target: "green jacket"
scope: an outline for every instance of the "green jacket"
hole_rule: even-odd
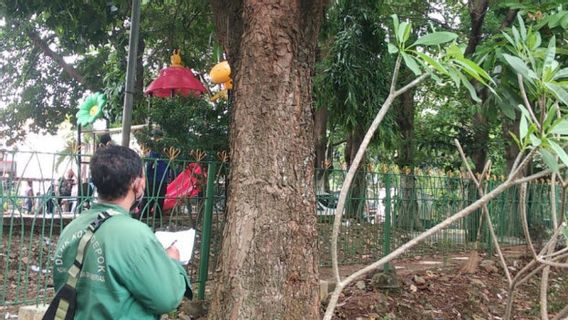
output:
[[[54,284],[57,291],[67,282],[67,272],[75,258],[78,245],[83,233],[100,212],[113,210],[119,213],[107,221],[97,230],[86,249],[84,263],[77,285],[77,310],[74,319],[158,319],[160,315],[174,310],[180,303],[189,284],[186,272],[178,262],[170,258],[149,227],[143,223],[130,217],[129,213],[119,206],[99,203],[95,203],[91,209],[81,214],[64,229],[60,237],[54,256]]]

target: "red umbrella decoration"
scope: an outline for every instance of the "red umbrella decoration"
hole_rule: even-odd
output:
[[[182,66],[181,62],[181,58],[179,54],[179,50],[175,50],[171,58],[172,65],[161,70],[158,77],[152,81],[145,91],[145,94],[157,97],[170,97],[175,95],[186,96],[191,95],[198,96],[205,92],[206,90],[202,83],[196,79],[191,70]]]

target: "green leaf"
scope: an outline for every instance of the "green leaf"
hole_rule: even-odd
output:
[[[485,79],[486,80],[490,82],[493,82],[489,74],[474,62],[466,58],[460,58],[455,60],[457,61],[463,65],[467,66],[467,69],[471,70],[472,72],[476,74],[478,79],[477,80],[483,83],[486,83]]]
[[[503,54],[503,56],[507,62],[515,71],[516,72],[529,80],[532,80],[537,79],[536,73],[528,67],[524,61],[517,57],[506,54]]]
[[[458,36],[457,34],[449,32],[436,32],[428,34],[427,34],[421,37],[415,41],[412,45],[412,46],[421,45],[430,46],[434,45],[438,45],[444,43],[450,42],[456,39]]]
[[[515,42],[515,43],[514,47],[516,48],[520,43],[520,35],[517,29],[513,26],[511,30],[512,31]]]
[[[413,57],[404,52],[401,52],[401,54],[406,66],[417,76],[419,76],[422,72],[418,64],[414,59]]]
[[[449,75],[452,80],[453,81],[455,86],[459,89],[460,87],[461,81],[459,76],[460,74],[461,73],[457,71],[453,68],[449,69]]]
[[[511,105],[507,104],[500,104],[501,110],[505,116],[511,120],[515,120],[516,117],[514,108]]]
[[[545,120],[543,123],[543,127],[547,132],[550,125],[551,125],[553,121],[556,116],[556,109],[553,105],[552,107],[549,107],[547,112]]]
[[[512,45],[510,46],[516,47],[516,43],[515,42],[507,33],[503,32],[502,34],[507,41]]]
[[[554,34],[550,40],[546,53],[544,62],[543,69],[549,68],[553,68],[553,62],[555,61],[556,45],[556,40]]]
[[[518,14],[517,19],[518,17],[520,32],[521,40],[526,41],[527,37],[527,30],[523,20],[520,14]]]
[[[561,27],[566,30],[567,28],[568,30],[568,15],[565,15],[563,19],[562,18]]]
[[[436,60],[427,55],[417,51],[413,51],[419,58],[423,60],[428,64],[432,66],[435,70],[442,74],[447,75],[448,75],[448,70],[440,63]]]
[[[568,68],[564,68],[556,72],[555,73],[552,79],[555,80],[559,80],[564,78],[568,78]]]
[[[460,72],[456,72],[457,75],[460,79],[462,84],[465,86],[469,93],[472,100],[473,100],[476,102],[481,103],[482,102],[480,98],[479,98],[475,89],[468,79],[461,73]]]
[[[456,43],[451,43],[446,49],[446,53],[448,57],[453,58],[463,58],[463,53]]]
[[[388,52],[391,54],[397,53],[399,51],[398,47],[397,47],[393,44],[392,43],[388,43],[387,48],[388,46]]]
[[[530,114],[529,112],[523,104],[518,104],[517,106],[520,110],[522,114],[523,115],[527,118],[530,118]]]
[[[554,28],[558,26],[563,22],[563,18],[568,14],[568,12],[564,11],[560,11],[554,15],[550,16],[549,22],[548,24],[549,28]]]
[[[519,130],[520,138],[522,141],[526,137],[528,130],[528,123],[526,118],[523,114],[523,116],[521,116]]]
[[[568,166],[568,154],[564,151],[565,150],[561,147],[555,142],[551,140],[548,140],[548,143],[555,153],[559,156],[560,160],[564,163],[564,165]]]
[[[552,154],[547,150],[543,149],[540,149],[539,152],[544,162],[548,167],[550,169],[554,171],[554,172],[558,172],[559,170],[559,166],[556,160]]]
[[[536,136],[537,135],[531,134],[530,133],[529,138],[531,142],[531,145],[535,148],[541,145],[543,141]]]
[[[553,92],[558,99],[564,104],[568,106],[568,91],[564,88],[561,86],[554,83],[549,82],[545,82],[544,84],[549,90]]]
[[[403,43],[406,43],[408,40],[410,36],[412,29],[412,24],[411,22],[407,22],[404,28],[404,32],[402,36]]]
[[[527,41],[527,47],[528,45],[529,49],[534,50],[539,47],[540,47],[542,40],[539,32],[530,32]]]
[[[555,134],[564,135],[568,135],[568,119],[563,119],[556,124],[554,126],[550,131],[550,133]]]
[[[400,25],[398,17],[396,14],[392,14],[391,17],[393,21],[393,23],[394,33],[398,41],[398,37],[399,23]]]
[[[409,30],[410,25],[408,22],[404,21],[405,22],[400,23],[398,32],[397,33],[397,38],[400,44],[404,44],[408,38],[406,36],[408,28]],[[409,31],[408,34],[409,36]]]

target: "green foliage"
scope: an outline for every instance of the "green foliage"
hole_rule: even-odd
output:
[[[557,41],[555,34],[551,36],[546,47],[543,43],[541,33],[531,26],[527,27],[519,14],[516,22],[519,28],[513,26],[510,33],[503,33],[503,37],[508,44],[503,47],[506,53],[502,53],[502,58],[515,76],[520,78],[518,90],[527,92],[521,96],[523,103],[517,104],[520,116],[519,136],[511,135],[521,149],[537,149],[544,163],[552,170],[558,171],[560,167],[555,157],[559,158],[562,164],[568,167],[568,155],[564,149],[568,135],[568,123],[565,109],[568,105],[568,69],[562,66],[567,61],[557,59]]]
[[[407,67],[417,76],[421,75],[424,72],[428,72],[438,83],[442,83],[442,76],[451,79],[455,86],[459,89],[462,84],[468,91],[472,99],[476,101],[481,101],[478,97],[475,89],[469,79],[474,79],[485,86],[492,90],[489,85],[493,84],[493,81],[487,72],[481,68],[478,64],[464,56],[465,47],[457,45],[455,41],[459,35],[449,32],[438,32],[434,31],[424,35],[411,44],[407,45],[412,28],[411,22],[399,22],[397,15],[392,15],[394,38],[396,50],[391,46],[390,52],[398,52]],[[443,49],[440,45],[452,42]]]
[[[155,150],[163,150],[172,147],[182,150],[181,157],[189,156],[189,150],[202,150],[215,152],[228,149],[228,124],[229,118],[228,105],[222,102],[213,104],[205,100],[191,97],[176,97],[166,99],[152,98],[149,114],[154,124],[159,126],[165,136],[157,141],[153,140],[150,129],[135,134],[138,141],[146,147]]]
[[[374,1],[361,0],[357,1],[339,1],[328,10],[328,19],[323,27],[322,52],[322,60],[316,65],[316,75],[314,81],[314,89],[315,101],[318,107],[327,107],[330,112],[331,127],[336,127],[345,132],[349,132],[358,127],[367,127],[373,118],[376,111],[387,95],[390,75],[386,70],[392,69],[392,58],[386,53],[385,33],[382,28],[377,10],[378,4]],[[384,129],[382,133],[383,139],[393,135],[392,129]]]
[[[124,96],[124,87],[130,18],[130,2],[98,0],[89,1],[41,0],[19,1],[0,0],[0,20],[5,19],[6,24],[0,26],[0,79],[7,89],[0,97],[6,107],[0,110],[3,125],[0,129],[0,137],[6,139],[10,145],[25,136],[25,123],[34,132],[56,132],[58,124],[64,120],[66,115],[75,115],[77,105],[87,90],[104,92],[108,98],[107,116],[110,123],[120,121]],[[135,102],[143,105],[142,90],[157,74],[159,70],[168,64],[172,49],[180,47],[185,65],[203,72],[216,60],[212,61],[215,45],[212,41],[213,24],[208,3],[198,0],[174,0],[168,1],[151,1],[142,6],[139,49],[144,49],[141,61],[144,69],[137,72],[140,79],[135,90]],[[68,63],[85,79],[86,86],[74,80],[30,39],[29,32],[36,32],[52,49],[56,55],[67,58]],[[145,108],[134,106],[134,124],[145,121]]]

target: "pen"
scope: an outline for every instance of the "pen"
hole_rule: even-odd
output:
[[[177,240],[174,240],[168,248],[173,247],[171,246],[175,246],[173,245],[179,240],[175,239]]]

